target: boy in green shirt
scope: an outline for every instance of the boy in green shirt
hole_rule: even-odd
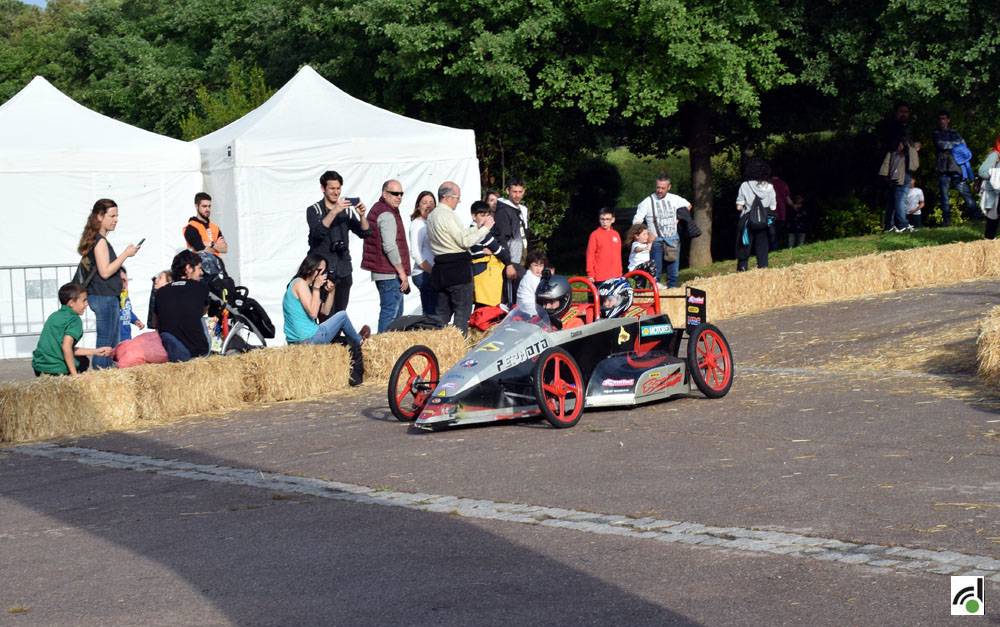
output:
[[[84,372],[90,366],[88,356],[110,356],[112,351],[111,347],[104,347],[93,349],[75,347],[83,333],[81,317],[88,305],[87,292],[80,284],[71,282],[64,285],[59,289],[58,296],[61,307],[46,319],[32,358],[32,366],[37,377],[43,374],[54,375],[74,375]]]

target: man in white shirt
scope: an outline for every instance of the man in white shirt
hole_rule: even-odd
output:
[[[680,241],[677,211],[684,208],[691,212],[692,204],[678,195],[670,194],[671,182],[668,174],[662,173],[656,177],[654,193],[640,202],[633,220],[633,225],[645,222],[653,237],[651,255],[655,265],[657,282],[664,270],[664,250],[668,245],[677,248],[674,260],[667,263],[667,287],[677,287],[680,256]]]
[[[434,284],[439,291],[435,317],[444,324],[450,324],[454,315],[454,325],[466,335],[473,302],[472,259],[469,250],[489,233],[494,223],[493,216],[488,216],[481,227],[463,227],[453,212],[461,200],[461,188],[453,181],[446,181],[438,187],[438,204],[427,218],[427,235],[434,258],[432,273]]]

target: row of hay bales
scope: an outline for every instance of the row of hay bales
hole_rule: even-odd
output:
[[[348,388],[349,356],[346,347],[338,345],[290,346],[250,352],[239,356],[212,357],[181,363],[150,365],[127,369],[90,372],[78,377],[42,377],[34,380],[0,385],[0,442],[19,442],[138,427],[166,422],[185,415],[238,409],[242,406],[314,397]],[[459,360],[467,348],[465,340],[455,328],[444,330],[381,334],[372,337],[363,346],[367,382],[385,383],[398,356],[415,343],[429,345],[439,357],[442,367],[448,367]]]
[[[977,359],[979,376],[992,386],[1000,386],[1000,307],[993,307],[981,322],[977,342]]]

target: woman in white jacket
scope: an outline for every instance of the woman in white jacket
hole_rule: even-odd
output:
[[[434,316],[436,309],[437,293],[431,284],[431,273],[434,259],[427,236],[426,223],[426,217],[436,206],[434,194],[429,191],[422,191],[417,198],[409,227],[409,246],[410,254],[413,260],[412,279],[420,292],[423,316]]]
[[[773,227],[773,217],[777,206],[775,190],[770,181],[771,177],[770,167],[763,159],[753,158],[747,164],[744,171],[745,180],[740,186],[736,201],[736,208],[740,215],[739,226],[737,232],[737,271],[747,271],[750,253],[755,254],[758,269],[767,267]],[[759,198],[763,208],[763,224],[750,213],[754,208],[754,201]]]
[[[995,140],[994,148],[988,154],[978,169],[978,175],[983,181],[981,191],[981,207],[986,216],[985,233],[986,239],[995,239],[1000,223],[1000,185],[994,185],[1000,182],[1000,146],[1000,135]]]

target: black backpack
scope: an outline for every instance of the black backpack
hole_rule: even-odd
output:
[[[759,231],[767,229],[769,225],[768,216],[768,211],[764,206],[760,197],[754,191],[754,199],[749,210],[747,223],[750,230],[755,231]]]

